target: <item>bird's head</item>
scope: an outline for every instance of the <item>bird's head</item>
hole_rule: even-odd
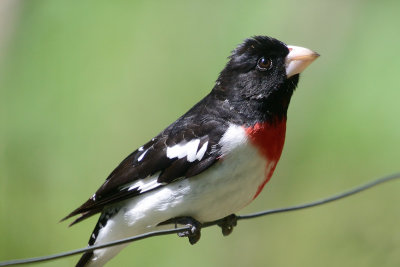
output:
[[[272,109],[275,105],[286,110],[293,92],[296,87],[299,77],[299,73],[303,71],[307,66],[320,55],[306,48],[295,46],[289,46],[278,40],[267,36],[255,36],[255,37],[247,39],[233,51],[225,68],[221,71],[213,91],[233,103],[246,101],[263,103]]]

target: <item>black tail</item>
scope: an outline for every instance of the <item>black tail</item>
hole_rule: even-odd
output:
[[[95,242],[97,237],[100,230],[106,223],[105,216],[102,214],[99,219],[90,237],[88,244],[90,246],[94,245]],[[94,253],[92,252],[94,251],[90,251],[84,253],[76,265],[76,267],[84,267],[91,259]]]
[[[76,265],[76,267],[85,267],[88,262],[89,262],[93,255],[93,254],[92,250],[91,252],[85,252],[80,259]]]
[[[116,208],[111,208],[107,210],[102,212],[96,225],[90,237],[88,244],[90,246],[94,245],[100,231],[107,223],[109,219],[117,213],[118,213],[119,209],[120,208],[114,207]],[[84,267],[91,259],[94,253],[91,251],[89,252],[85,252],[80,259],[77,264],[76,267]]]

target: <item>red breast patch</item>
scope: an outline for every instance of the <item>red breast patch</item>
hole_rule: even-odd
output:
[[[257,123],[251,127],[245,128],[246,133],[250,140],[253,145],[258,149],[262,156],[266,158],[268,162],[266,168],[265,179],[261,185],[259,185],[258,189],[253,199],[257,197],[271,177],[275,169],[276,165],[280,158],[282,151],[285,139],[286,125],[286,120],[282,120],[282,121],[270,123],[269,122]]]

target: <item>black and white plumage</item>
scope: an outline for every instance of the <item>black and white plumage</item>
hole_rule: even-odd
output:
[[[220,74],[212,91],[185,114],[158,135],[124,159],[92,197],[64,219],[80,215],[72,224],[79,222],[97,213],[102,213],[89,241],[89,245],[99,244],[158,229],[162,223],[178,217],[190,217],[201,223],[220,219],[238,211],[252,201],[271,177],[282,151],[286,127],[286,112],[293,92],[297,84],[300,72],[318,56],[315,52],[301,47],[288,46],[272,37],[257,36],[246,40],[233,51],[229,61]],[[77,266],[102,266],[127,245],[120,245],[84,254]]]

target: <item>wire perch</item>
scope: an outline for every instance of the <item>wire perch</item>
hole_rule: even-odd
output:
[[[27,264],[48,261],[74,255],[99,249],[136,241],[151,237],[183,232],[189,230],[191,227],[180,227],[175,229],[156,231],[111,242],[100,245],[93,246],[89,246],[85,248],[73,250],[56,254],[38,257],[6,261],[0,262],[0,266],[6,266]],[[279,213],[299,210],[314,207],[341,199],[358,193],[383,183],[400,178],[400,173],[394,174],[379,178],[363,185],[356,187],[345,192],[341,193],[319,200],[307,203],[283,208],[273,209],[245,215],[237,216],[237,221],[242,220],[251,219],[268,215]],[[223,219],[202,224],[202,228],[213,226],[223,223]]]

